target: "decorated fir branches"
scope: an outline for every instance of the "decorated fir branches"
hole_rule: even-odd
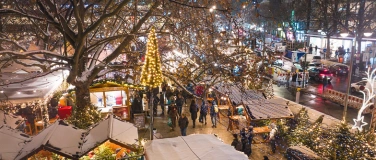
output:
[[[155,29],[156,28],[152,27],[148,38],[147,46],[147,50],[145,58],[145,63],[143,66],[141,76],[141,84],[143,85],[151,88],[155,88],[161,85],[163,80],[162,77],[161,63],[161,59],[158,50],[157,40],[156,37]]]

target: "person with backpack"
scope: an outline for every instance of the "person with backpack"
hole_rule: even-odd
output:
[[[208,111],[208,107],[204,100],[203,99],[202,107],[201,105],[200,112],[200,119],[199,119],[201,123],[205,123],[206,126],[207,122],[206,117]]]
[[[175,102],[176,102],[176,104],[178,111],[179,116],[181,116],[182,111],[182,107],[184,103],[184,100],[182,96],[180,95],[182,94],[178,94],[178,95]]]
[[[199,110],[197,105],[194,99],[191,101],[190,108],[190,110],[192,122],[193,124],[193,128],[195,128],[195,122],[197,118],[197,114],[198,110]]]
[[[210,115],[212,123],[212,128],[216,128],[217,115],[218,111],[218,106],[216,105],[214,105],[209,102],[210,106]]]

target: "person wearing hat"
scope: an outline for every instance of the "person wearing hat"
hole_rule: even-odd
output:
[[[268,142],[270,142],[271,148],[273,153],[275,153],[276,149],[276,140],[275,135],[276,137],[277,128],[275,124],[273,122],[271,125],[271,131],[269,135]]]

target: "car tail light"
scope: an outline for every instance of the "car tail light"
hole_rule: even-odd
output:
[[[320,74],[321,78],[322,77],[326,76],[324,74]]]

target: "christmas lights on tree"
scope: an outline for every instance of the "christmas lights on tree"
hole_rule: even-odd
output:
[[[141,84],[148,87],[153,88],[159,87],[162,84],[163,80],[161,66],[161,61],[160,56],[158,50],[157,40],[156,37],[155,29],[153,26],[148,37],[147,48],[147,50],[145,58],[145,63],[143,66],[141,76]]]

